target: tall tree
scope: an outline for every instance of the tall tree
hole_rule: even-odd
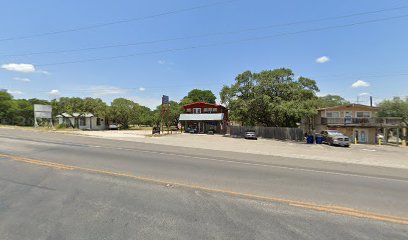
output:
[[[117,98],[112,101],[111,106],[109,110],[109,119],[112,120],[118,124],[122,124],[123,128],[128,129],[130,124],[138,124],[140,121],[140,108],[139,104],[135,103],[132,101],[127,99],[121,98]]]
[[[70,114],[75,113],[81,113],[85,112],[84,100],[78,97],[61,97],[58,102],[57,107],[58,114],[65,112]]]
[[[385,100],[383,101],[378,105],[379,109],[378,116],[381,117],[401,117],[407,126],[408,124],[408,97],[405,97],[405,99],[403,99],[399,97],[395,97],[391,100]]]
[[[181,107],[182,105],[177,102],[173,101],[170,101],[170,113],[168,119],[168,123],[166,116],[164,119],[164,125],[166,125],[173,126],[178,124],[180,114],[183,113],[183,109]],[[159,105],[154,112],[155,119],[154,123],[156,124],[154,125],[160,125],[162,118],[162,107],[163,106]]]
[[[215,104],[216,97],[212,92],[211,90],[206,90],[194,89],[190,91],[186,97],[184,97],[185,101],[191,100],[189,101],[193,102],[205,102]]]
[[[6,92],[2,91],[0,91],[0,123],[3,124],[14,124],[15,116],[17,109],[16,103],[13,99],[12,95]]]
[[[222,103],[226,104],[230,110],[232,119],[241,121],[246,125],[256,125],[286,127],[295,127],[302,117],[310,116],[316,113],[315,107],[316,96],[316,92],[319,91],[315,81],[304,77],[294,78],[294,73],[289,69],[282,68],[258,73],[253,73],[249,71],[244,72],[236,77],[235,83],[230,86],[224,86],[220,94]]]
[[[105,117],[107,113],[107,106],[105,102],[104,102],[99,98],[92,98],[88,97],[84,99],[83,100],[83,111],[87,113],[91,113],[99,117]]]
[[[349,104],[351,103],[339,95],[329,95],[331,94],[319,97],[318,98],[316,102],[317,103],[317,107],[322,108],[326,107],[330,107]]]
[[[150,108],[144,106],[140,106],[140,120],[139,125],[146,125],[150,126],[154,125],[154,115],[153,110],[152,112]]]

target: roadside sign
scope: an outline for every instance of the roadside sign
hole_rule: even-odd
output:
[[[162,98],[162,104],[169,104],[169,96],[163,95]]]
[[[34,104],[34,117],[37,118],[51,118],[52,116],[52,106],[50,105]]]

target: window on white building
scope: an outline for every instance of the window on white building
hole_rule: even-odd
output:
[[[338,112],[326,112],[326,117],[329,118],[340,118],[340,113]]]
[[[81,117],[80,120],[80,126],[86,126],[86,118],[85,117]]]

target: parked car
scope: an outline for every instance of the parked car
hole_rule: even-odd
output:
[[[196,128],[189,128],[188,131],[190,134],[194,134],[198,133],[198,129]]]
[[[109,130],[118,130],[119,128],[117,124],[110,124],[109,126]]]
[[[215,131],[214,129],[211,129],[207,131],[207,134],[210,135],[214,135]]]
[[[253,130],[247,130],[244,135],[245,139],[252,139],[257,140],[257,136],[255,131]]]
[[[350,145],[350,139],[342,133],[335,130],[325,130],[327,131],[322,131],[321,134],[323,138],[323,143],[326,143],[332,146],[332,145],[336,145],[340,146],[349,147]]]
[[[158,127],[153,127],[152,132],[152,134],[160,134],[160,130],[161,132],[160,127],[156,126]]]

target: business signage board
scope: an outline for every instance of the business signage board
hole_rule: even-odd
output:
[[[34,114],[35,118],[52,118],[52,106],[50,105],[34,104]]]

